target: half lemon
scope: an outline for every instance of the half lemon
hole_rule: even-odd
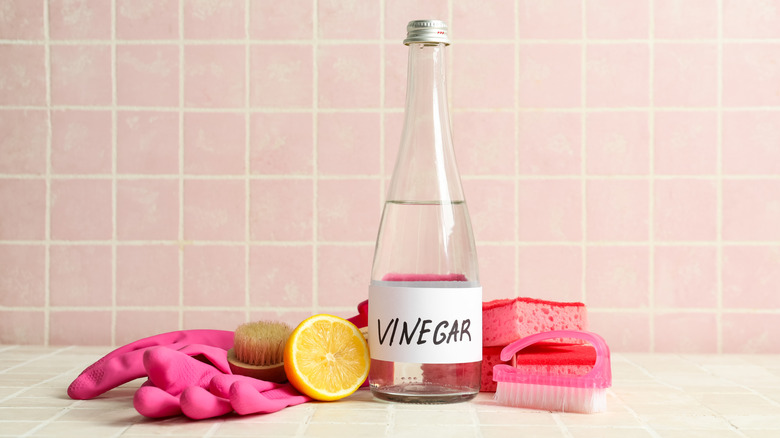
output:
[[[300,323],[290,336],[284,349],[284,367],[289,381],[300,392],[316,400],[329,401],[341,399],[355,392],[362,384],[368,375],[370,361],[367,343],[359,329],[352,323],[342,318],[326,314],[320,314],[311,317]]]

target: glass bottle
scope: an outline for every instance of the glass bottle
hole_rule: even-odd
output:
[[[377,239],[369,290],[369,342],[371,355],[370,388],[375,397],[386,400],[419,403],[448,403],[470,400],[479,392],[482,354],[481,287],[479,281],[476,251],[467,207],[456,165],[447,100],[445,48],[449,43],[446,24],[438,20],[419,20],[408,23],[405,44],[409,46],[407,89],[404,128],[396,164],[385,202]]]

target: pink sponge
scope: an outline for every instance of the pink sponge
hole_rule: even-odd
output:
[[[493,366],[497,364],[504,364],[511,365],[527,374],[556,375],[583,375],[587,373],[593,368],[596,358],[596,351],[593,346],[586,344],[580,344],[545,341],[527,347],[517,353],[510,362],[504,362],[500,360],[500,353],[503,347],[483,347],[483,356],[481,386],[481,392],[495,392],[497,384],[493,379]]]
[[[557,330],[587,330],[587,316],[585,304],[576,302],[572,303],[555,302],[521,297],[520,298],[496,300],[483,303],[483,347],[503,347],[516,340],[536,333]]]

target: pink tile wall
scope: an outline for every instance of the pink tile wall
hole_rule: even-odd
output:
[[[366,295],[375,235],[402,128],[406,70],[405,25],[411,18],[447,19],[454,44],[448,50],[454,137],[478,246],[485,299],[525,296],[587,303],[592,329],[606,336],[614,351],[701,352],[780,352],[775,334],[780,320],[780,0],[594,0],[436,1],[240,0],[205,2],[193,0],[12,0],[0,2],[0,343],[118,345],[159,332],[191,328],[231,329],[250,318],[275,318],[294,323],[316,311],[348,316]]]

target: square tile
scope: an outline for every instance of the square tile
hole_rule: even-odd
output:
[[[117,239],[122,240],[177,240],[179,233],[179,186],[177,180],[157,180],[151,179],[123,180],[117,181],[117,199],[116,203]]]
[[[313,103],[313,51],[311,45],[286,45],[272,44],[268,45],[253,45],[250,49],[250,101],[252,106],[280,108],[299,107],[311,108]]]
[[[318,172],[322,175],[374,175],[379,174],[380,115],[371,113],[327,113],[318,115],[318,136],[317,141],[318,155]]]
[[[179,39],[179,0],[116,0],[116,34],[118,39]]]
[[[497,43],[493,44],[483,43],[461,43],[457,47],[449,48],[447,55],[453,56],[451,73],[448,71],[448,79],[452,82],[451,107],[468,109],[475,108],[514,108],[515,103],[514,94],[514,76],[515,72],[514,61],[514,46],[510,44]],[[487,65],[491,65],[490,70],[483,67]],[[522,73],[523,63],[519,68]]]
[[[46,82],[45,53],[43,45],[22,45],[0,44],[0,59],[5,60],[0,65],[0,77],[4,78],[0,86],[0,105],[46,105]]]
[[[380,1],[346,2],[335,0],[317,0],[317,9],[319,37],[325,39],[379,39],[380,19]]]
[[[278,180],[255,180],[250,183],[250,236],[251,240],[272,241],[311,241],[313,233],[313,219],[314,215],[313,184],[311,180],[307,179],[298,180],[282,179]]]
[[[654,174],[688,175],[716,174],[717,170],[717,131],[718,118],[716,112],[674,111],[661,111],[654,114]],[[727,148],[728,128],[726,121],[730,117],[730,113],[724,113],[724,138],[723,142],[724,154],[723,164],[725,169],[730,160],[725,157]],[[739,133],[740,159],[742,158],[742,136],[738,129],[731,132]]]
[[[774,246],[726,246],[723,250],[722,282],[723,306],[728,309],[772,309],[780,307],[780,296],[777,292],[777,285],[780,280],[780,272],[777,268],[780,257],[780,247]]]
[[[0,156],[4,157],[0,163],[0,172],[10,174],[16,173],[41,174],[46,173],[46,154],[49,118],[46,111],[32,110],[21,110],[5,109],[0,111],[0,132],[4,133],[0,141]]]
[[[370,279],[374,249],[373,245],[348,246],[332,245],[322,245],[318,247],[317,298],[317,305],[322,306],[352,306],[363,299],[359,297],[367,297]]]
[[[249,3],[250,25],[249,34],[252,39],[311,39],[313,35],[313,4],[311,0],[291,0],[281,3],[275,0],[253,0]]]
[[[586,104],[590,107],[647,107],[650,101],[649,91],[649,49],[646,44],[632,43],[624,44],[591,44],[587,46],[586,75]]]
[[[777,175],[780,171],[780,130],[775,128],[780,125],[780,112],[772,111],[729,111],[723,113],[723,133],[722,148],[723,172],[727,174],[760,174]]]
[[[244,246],[195,246],[191,245],[184,248],[183,259],[183,305],[188,306],[244,306],[246,302],[246,273],[245,262],[246,252]]]
[[[515,295],[517,289],[515,286],[515,273],[517,264],[515,254],[515,250],[513,246],[505,245],[482,245],[477,242],[477,247],[479,270],[479,280],[483,290],[482,301],[489,301],[497,299],[503,299]]]
[[[662,353],[707,354],[717,353],[717,323],[715,311],[711,313],[661,313],[654,316],[655,338],[654,351]]]
[[[450,35],[457,40],[470,39],[513,39],[515,35],[515,5],[511,2],[484,2],[477,0],[463,0],[452,3],[452,22],[448,23],[451,29]]]
[[[119,105],[128,106],[164,106],[173,107],[179,105],[179,47],[174,45],[117,45],[116,53],[117,101]]]
[[[756,179],[752,180],[723,180],[723,240],[752,241],[780,240],[780,229],[777,225],[780,221],[780,180],[767,180]]]
[[[208,310],[185,310],[183,313],[183,330],[189,330],[200,329],[204,327],[209,327],[210,329],[234,331],[241,323],[247,322],[246,315],[244,310],[220,310],[210,309]],[[208,429],[206,428],[202,433],[206,433]]]
[[[544,108],[580,107],[582,102],[581,74],[583,69],[581,47],[577,45],[567,44],[526,44],[519,47],[519,106],[533,108],[539,107]],[[504,87],[509,87],[509,82],[503,82]],[[505,94],[509,94],[505,88]]]
[[[395,1],[385,2],[385,11],[384,15],[385,31],[385,38],[389,39],[397,44],[402,42],[406,36],[406,27],[408,22],[425,17],[446,20],[449,14],[448,0],[430,0],[422,2],[415,0],[393,0]]]
[[[112,305],[112,251],[110,246],[80,245],[76,246],[64,245],[59,245],[50,247],[50,270],[49,281],[51,306],[85,307],[106,307]]]
[[[588,330],[595,332],[604,337],[610,347],[611,351],[630,352],[651,352],[650,327],[650,318],[647,312],[617,312],[589,310]]]
[[[582,195],[581,182],[576,180],[521,180],[518,189],[518,236],[521,241],[579,241],[582,237]]]
[[[646,308],[649,304],[649,248],[640,246],[589,246],[586,250],[586,279],[587,305],[599,308]]]
[[[676,39],[717,38],[718,10],[717,0],[653,0],[654,12],[654,37],[665,39]]]
[[[244,181],[236,180],[204,180],[186,179],[184,183],[184,238],[188,240],[219,240],[244,241],[246,237],[245,222],[246,197]]]
[[[332,45],[320,45],[317,53],[318,77],[318,106],[322,108],[371,108],[378,107],[380,100],[380,51],[372,44],[350,45],[334,44]]]
[[[485,176],[514,175],[515,163],[515,138],[514,115],[509,113],[460,112],[452,115],[453,137],[459,171],[461,175],[480,175]]]
[[[480,180],[473,179],[462,182],[469,211],[474,236],[477,242],[493,241],[491,242],[514,241],[515,237],[515,181]]]
[[[54,311],[50,314],[49,339],[50,345],[91,345],[100,346],[111,345],[111,329],[112,319],[110,311]]]
[[[654,302],[656,307],[665,308],[715,308],[717,304],[717,284],[719,280],[717,254],[717,249],[710,247],[666,246],[656,246],[654,253]]]
[[[18,311],[0,310],[0,343],[7,344],[43,345],[45,337],[44,311]]]
[[[583,273],[582,250],[579,246],[559,245],[554,246],[523,246],[519,247],[518,274],[518,296],[535,297],[546,300],[565,302],[578,302],[583,300]]]
[[[112,169],[112,148],[113,137],[112,130],[111,111],[56,110],[51,112],[51,171],[56,174],[110,174]]]
[[[385,60],[383,68],[385,72],[385,87],[382,91],[384,94],[384,107],[402,109],[405,107],[405,101],[407,90],[407,76],[409,60],[409,47],[396,43],[394,44],[387,44],[384,46],[385,54],[384,53]]]
[[[255,311],[251,311],[250,314],[249,320],[253,321],[264,320],[272,320],[286,323],[292,327],[296,327],[302,321],[310,317],[313,313],[308,310],[259,310]],[[352,315],[344,315],[341,317],[349,317]],[[337,311],[332,313],[339,316]],[[277,414],[274,418],[278,418]],[[296,415],[294,412],[292,415]],[[253,431],[254,434],[257,431]]]
[[[775,335],[776,329],[780,324],[780,316],[772,313],[729,313],[722,314],[723,326],[723,353],[742,354],[780,354]]]
[[[780,44],[758,42],[754,43],[727,43],[723,45],[723,86],[723,106],[775,106],[780,105],[780,70],[777,66],[780,61]]]
[[[246,165],[246,115],[238,113],[197,113],[184,113],[183,126],[183,139],[184,155],[183,166],[185,174],[222,174],[227,175],[244,174]]]
[[[317,235],[319,241],[354,241],[371,242],[375,241],[380,218],[379,210],[380,198],[380,185],[378,180],[353,179],[355,180],[319,180],[318,185],[318,196],[317,200],[318,230]]]
[[[167,246],[161,245],[118,245],[116,252],[116,306],[140,306],[144,307],[163,306],[179,306],[179,247],[174,245]]]
[[[577,39],[582,37],[582,2],[575,0],[519,0],[517,13],[519,37],[523,39]]]
[[[311,113],[256,113],[250,115],[250,166],[252,174],[285,175],[311,175],[313,168],[313,119]]]
[[[520,174],[527,175],[577,175],[581,174],[582,150],[582,123],[580,114],[570,113],[540,112],[522,112],[519,117],[518,134],[518,157]]]
[[[246,90],[245,65],[246,59],[245,48],[240,45],[186,45],[184,49],[184,106],[189,107],[220,108],[231,108],[244,107],[246,100]]]
[[[112,11],[111,4],[102,0],[81,0],[76,2],[67,0],[51,0],[48,7],[49,19],[49,30],[51,39],[102,39],[106,40],[111,38],[111,19]]]
[[[605,180],[591,180],[587,182],[586,206],[587,222],[587,240],[592,241],[646,241],[649,236],[649,182],[645,180],[630,180],[609,179]]]
[[[249,274],[250,283],[249,290],[250,307],[309,307],[313,305],[313,249],[311,245],[297,246],[253,245],[250,249]]]
[[[135,341],[141,339],[161,333],[165,333],[175,331],[179,329],[179,311],[167,311],[143,310],[117,310],[115,324],[116,338],[115,343],[118,345],[125,345]]]
[[[0,264],[3,268],[4,275],[0,279],[0,307],[40,307],[45,305],[45,250],[43,245],[12,245],[2,244],[0,248]]]
[[[0,17],[0,39],[5,40],[12,40],[16,39],[25,40],[39,40],[44,38],[44,4],[41,2],[17,1],[10,1],[3,4],[4,12]]]
[[[117,154],[116,163],[118,174],[179,174],[179,115],[174,112],[152,111],[117,111]]]
[[[51,238],[57,240],[106,240],[111,238],[113,232],[112,219],[112,184],[110,180],[104,179],[75,179],[71,180],[52,180],[51,185]]]
[[[654,44],[654,104],[658,106],[677,107],[697,106],[706,107],[716,106],[718,90],[718,56],[716,44],[658,43]]]
[[[778,14],[780,3],[776,0],[723,0],[723,38],[780,38],[780,14]]]
[[[45,238],[45,222],[47,189],[45,181],[34,179],[4,179],[0,185],[0,209],[3,213],[0,217],[0,240],[41,240]]]
[[[673,180],[656,180],[654,188],[654,203],[653,222],[655,239],[661,241],[712,241],[717,239],[718,192],[716,181],[708,180],[695,180],[675,179]]]
[[[620,0],[589,0],[585,6],[585,18],[587,22],[587,37],[594,39],[630,39],[645,38],[649,37],[650,21],[650,0],[637,0],[628,2]]]
[[[587,170],[588,174],[603,175],[647,175],[649,171],[650,145],[650,127],[649,114],[643,111],[637,112],[598,112],[586,114],[587,131],[586,138]]]
[[[55,105],[110,105],[112,101],[111,50],[110,45],[55,45],[50,47],[51,65],[51,102]]]
[[[246,37],[246,29],[245,18],[247,13],[246,9],[248,2],[244,0],[222,0],[218,2],[206,2],[199,0],[183,0],[183,23],[184,37],[188,39],[238,39]]]

